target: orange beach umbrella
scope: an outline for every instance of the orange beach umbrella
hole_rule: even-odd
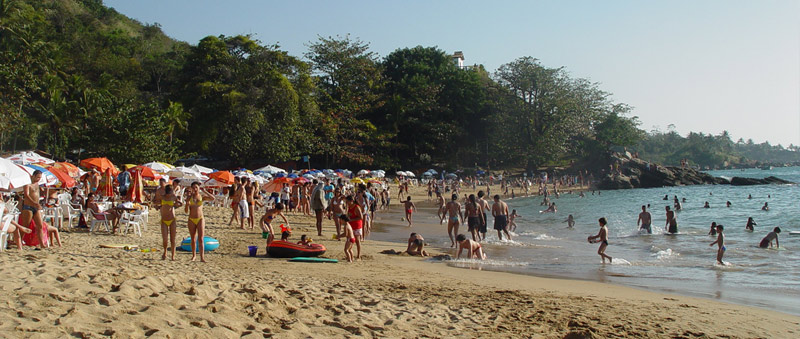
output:
[[[64,162],[57,162],[50,166],[61,170],[73,178],[76,178],[80,176],[80,169],[76,166],[70,163]]]
[[[214,179],[218,182],[226,185],[230,185],[234,183],[235,178],[233,174],[231,172],[227,171],[217,171],[219,172],[214,172],[209,174],[208,177],[210,179]]]
[[[98,193],[104,196],[109,197],[113,197],[113,180],[111,172],[112,170],[111,168],[107,168],[103,176],[100,181],[98,189]]]
[[[139,167],[135,167],[135,168],[131,170],[132,175],[132,179],[131,184],[127,192],[127,200],[136,203],[142,203],[143,201],[144,193],[143,195],[144,183],[142,177],[142,172]],[[150,169],[146,167],[140,167],[144,168]]]
[[[88,158],[80,161],[80,166],[89,169],[97,169],[101,172],[106,172],[107,168],[111,170],[111,175],[115,175],[119,173],[119,172],[112,162],[106,158]]]
[[[69,188],[74,187],[77,183],[71,176],[61,169],[57,167],[51,166],[46,169],[55,176],[60,182],[58,186],[60,188]]]

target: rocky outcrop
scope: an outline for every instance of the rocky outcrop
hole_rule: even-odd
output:
[[[653,163],[649,163],[640,159],[631,159],[623,157],[613,156],[611,160],[620,164],[619,172],[608,174],[597,182],[596,187],[600,189],[616,189],[647,188],[691,185],[714,184],[750,185],[769,184],[790,184],[792,183],[775,177],[760,179],[742,178],[736,177],[731,180],[710,175],[693,169],[658,165]]]
[[[792,182],[788,181],[772,176],[763,179],[749,178],[736,177],[732,178],[730,184],[736,186],[756,185],[771,184],[792,184]]]

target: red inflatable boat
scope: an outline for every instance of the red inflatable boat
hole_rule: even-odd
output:
[[[322,244],[312,244],[310,247],[285,241],[276,240],[271,242],[267,248],[267,252],[271,257],[282,258],[309,257],[316,257],[325,253],[326,249]]]

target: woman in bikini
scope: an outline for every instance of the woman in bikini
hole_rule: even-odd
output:
[[[360,259],[361,250],[362,232],[364,225],[363,221],[364,217],[364,213],[361,207],[353,198],[351,195],[346,198],[347,204],[347,209],[349,224],[352,228],[354,237],[347,240],[351,242],[356,244],[357,250],[357,254],[354,259]]]
[[[171,260],[174,260],[175,255],[176,235],[176,221],[174,211],[174,207],[181,207],[182,204],[174,194],[173,189],[171,185],[165,185],[165,194],[161,200],[160,205],[162,243],[164,252],[162,255],[162,260],[166,259],[168,245],[171,252]]]
[[[185,211],[189,213],[187,225],[190,233],[192,256],[191,261],[196,261],[196,247],[199,243],[200,249],[199,248],[201,262],[205,262],[204,253],[205,255],[204,244],[205,224],[203,210],[203,204],[204,200],[209,200],[213,201],[215,199],[213,195],[200,188],[200,184],[197,182],[193,182],[190,187],[189,194],[185,207]]]
[[[342,222],[340,218],[343,215],[345,215],[345,211],[343,206],[344,204],[344,197],[341,193],[340,189],[336,189],[334,192],[334,196],[331,202],[331,209],[334,216],[334,220],[336,229],[336,233],[337,235],[342,233]]]
[[[276,216],[280,216],[284,221],[286,229],[290,226],[287,218],[282,212],[284,207],[282,203],[277,203],[274,208],[266,211],[264,215],[260,220],[259,225],[262,230],[262,238],[266,240],[267,247],[274,239],[274,232],[271,223],[275,218]]]

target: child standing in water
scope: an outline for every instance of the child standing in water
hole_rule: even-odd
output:
[[[572,214],[568,215],[567,219],[564,220],[564,222],[567,222],[568,226],[568,228],[573,228],[573,227],[575,224],[574,218]]]
[[[605,263],[605,259],[608,258],[610,264],[612,262],[612,258],[604,253],[608,245],[608,235],[607,222],[605,218],[601,217],[598,221],[600,228],[600,230],[598,234],[594,236],[590,236],[588,239],[590,243],[602,242],[597,252],[601,257],[602,262]]]
[[[724,265],[724,262],[722,260],[725,250],[726,252],[726,248],[724,245],[724,238],[723,231],[724,227],[720,224],[721,225],[717,225],[717,237],[716,241],[712,242],[709,246],[712,246],[716,244],[718,245],[717,257],[717,261],[720,265]]]
[[[517,226],[515,220],[517,218],[521,217],[521,215],[517,214],[517,213],[516,209],[513,209],[511,214],[509,217],[509,227],[511,230],[512,231],[516,231]]]

